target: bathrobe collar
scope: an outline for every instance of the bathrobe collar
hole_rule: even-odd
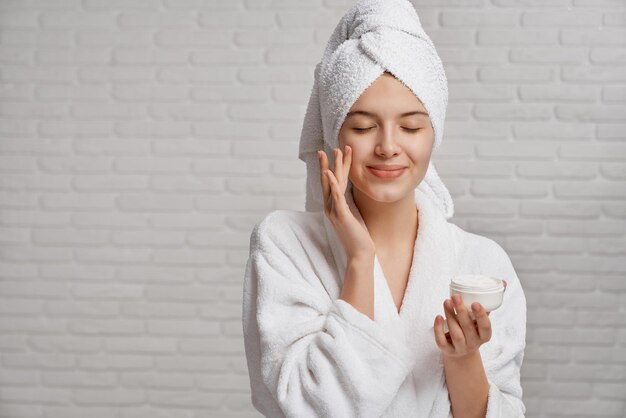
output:
[[[392,328],[399,327],[403,328],[408,347],[415,353],[412,377],[416,389],[420,394],[420,411],[414,416],[428,416],[436,395],[445,382],[441,352],[435,341],[433,324],[437,314],[445,315],[443,307],[444,300],[450,297],[449,284],[453,275],[457,274],[456,245],[451,226],[432,200],[418,188],[414,191],[419,220],[418,232],[414,247],[412,264],[403,301],[398,312],[377,255],[374,260],[375,310],[375,321],[386,327]],[[342,285],[347,265],[347,257],[342,244],[327,216],[322,212],[326,232],[331,250],[339,272],[339,289]],[[367,229],[366,225],[355,203],[350,189],[345,195],[347,203],[357,220]]]

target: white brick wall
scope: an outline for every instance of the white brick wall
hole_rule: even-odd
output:
[[[297,159],[298,140],[315,65],[334,26],[352,0],[0,0],[0,418],[259,417],[251,406],[241,327],[241,291],[250,231],[255,222],[274,208],[303,209],[305,165]],[[456,201],[455,223],[468,230],[497,239],[509,252],[525,288],[528,304],[528,342],[522,375],[528,417],[623,417],[626,413],[626,58],[626,0],[413,0],[445,64],[450,90],[445,140],[433,159]]]

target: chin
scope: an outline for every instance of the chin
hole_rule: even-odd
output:
[[[387,184],[374,185],[370,184],[364,184],[363,187],[353,185],[360,191],[371,199],[375,201],[389,203],[395,202],[404,199],[409,194],[413,194],[415,189],[403,184],[399,184],[395,185]]]

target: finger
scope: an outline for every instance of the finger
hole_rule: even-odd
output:
[[[327,170],[328,175],[330,180],[332,191],[331,193],[333,201],[333,205],[336,213],[340,216],[351,214],[350,209],[345,199],[344,192],[339,183],[338,180],[330,170]]]
[[[352,160],[352,148],[348,145],[345,146],[345,147],[344,168],[344,173],[346,177],[345,179],[347,184],[347,179],[349,176]]]
[[[466,342],[469,345],[475,343],[479,338],[473,319],[471,318],[463,300],[462,295],[458,294],[454,294],[452,298],[456,312],[456,316],[465,336]]]
[[[336,178],[334,174],[330,170],[326,170],[326,173],[328,177],[331,189],[331,197],[332,195],[334,205],[336,206],[337,202],[339,202],[340,195],[339,186]]]
[[[452,354],[453,347],[450,342],[447,338],[444,332],[443,324],[444,322],[443,317],[437,315],[435,319],[434,327],[435,340],[438,347],[447,354]]]
[[[476,323],[477,330],[480,337],[481,341],[485,342],[490,340],[492,331],[491,328],[491,324],[487,313],[482,305],[478,302],[474,302],[472,305],[473,312],[477,322]]]
[[[329,191],[330,193],[330,183],[328,183],[328,178],[324,173],[325,170],[328,170],[328,156],[327,156],[325,151],[320,150],[318,153],[320,157],[320,174],[322,175],[322,179],[326,189],[324,190],[327,195]]]
[[[328,215],[334,213],[334,203],[335,197],[334,199],[333,192],[334,186],[333,186],[331,177],[332,173],[330,170],[324,170],[323,174],[326,179],[329,188],[329,192],[327,196],[327,200],[325,200],[325,210]]]
[[[447,298],[444,304],[444,310],[446,314],[446,318],[449,330],[450,337],[453,342],[455,349],[460,349],[464,346],[465,342],[465,337],[462,329],[456,318],[456,315],[453,308],[453,304]]]
[[[328,163],[326,155],[324,151],[320,150],[318,154],[320,166],[320,173],[321,181],[323,192],[324,201],[325,203],[330,192],[330,185],[327,176],[323,173],[327,169]]]
[[[343,155],[340,149],[336,148],[334,151],[334,157],[335,155],[334,164],[334,173],[339,185],[343,184]]]

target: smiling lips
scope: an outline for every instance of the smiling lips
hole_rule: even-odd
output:
[[[371,173],[380,178],[391,179],[397,178],[403,174],[406,168],[406,167],[398,165],[372,165],[374,166],[367,166]]]

